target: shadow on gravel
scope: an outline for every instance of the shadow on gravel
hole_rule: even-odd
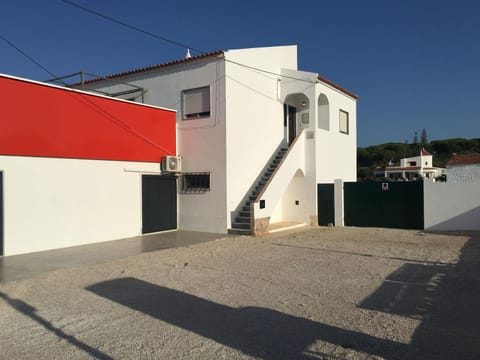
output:
[[[47,330],[51,332],[59,338],[64,340],[81,350],[87,353],[92,359],[109,360],[113,360],[113,358],[90,346],[84,343],[72,336],[55,327],[49,322],[37,314],[36,313],[36,308],[21,300],[17,299],[11,298],[6,294],[0,291],[0,297],[7,303],[16,310],[25,315],[42,326]]]
[[[469,234],[471,237],[462,248],[458,263],[450,266],[429,264],[425,265],[415,264],[405,264],[387,277],[381,287],[362,302],[358,307],[420,319],[421,323],[414,333],[403,358],[414,359],[480,359],[480,233]]]
[[[409,258],[397,257],[388,256],[372,254],[338,250],[313,247],[309,247],[287,244],[277,243],[273,243],[274,246],[294,248],[300,249],[317,251],[321,252],[334,253],[349,255],[359,256],[373,258],[402,261],[412,263],[430,264],[441,265],[452,265],[449,263],[436,262],[417,260]]]
[[[390,358],[390,354],[400,354],[404,352],[405,345],[365,334],[319,323],[303,318],[293,316],[269,309],[256,307],[234,308],[220,304],[179,291],[150,283],[134,278],[122,278],[90,285],[87,290],[112,301],[215,341],[224,345],[237,349],[246,354],[264,359],[317,359],[322,356],[327,355],[314,350],[309,352],[308,347],[317,340],[328,342],[336,347],[335,351],[346,352],[356,351],[367,354]]]

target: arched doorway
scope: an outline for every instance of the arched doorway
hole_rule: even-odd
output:
[[[297,93],[295,94],[291,94],[286,97],[284,103],[284,117],[285,137],[289,145],[294,141],[298,133],[304,128],[308,127],[310,122],[309,117],[309,99],[305,94],[301,93]]]

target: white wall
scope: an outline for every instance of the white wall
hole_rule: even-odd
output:
[[[309,222],[310,209],[308,207],[308,198],[311,196],[309,192],[305,191],[306,187],[305,178],[303,171],[299,170],[291,180],[283,194],[274,208],[270,216],[270,224],[278,222],[285,221],[305,223]],[[271,197],[267,200],[271,201],[273,198]]]
[[[3,171],[4,183],[4,255],[12,255],[117,239],[140,235],[142,228],[141,187],[141,171],[159,173],[159,164],[110,161],[0,156],[0,171]]]
[[[310,212],[308,206],[308,198],[311,196],[310,191],[306,191],[305,180],[303,172],[299,170],[292,179],[285,192],[281,202],[282,208],[282,221],[288,221],[305,223],[309,223],[309,218]]]
[[[254,203],[254,219],[274,217],[275,221],[286,220],[295,221],[302,218],[306,218],[303,222],[308,222],[308,199],[311,195],[311,191],[309,187],[305,185],[305,164],[306,134],[304,130],[290,148],[281,165],[273,175],[263,192],[261,200],[265,200],[265,208],[261,209],[259,202]],[[287,211],[286,207],[290,206],[293,197],[299,197],[298,191],[308,192],[308,198],[304,198],[305,203],[302,202],[302,207],[298,209]],[[278,218],[279,213],[278,206],[281,206],[281,210],[282,218]],[[291,218],[284,218],[285,215],[291,216],[295,216],[295,219]],[[292,193],[286,193],[288,188]],[[294,178],[299,176],[299,180]],[[301,189],[298,186],[303,185]]]
[[[180,194],[178,206],[180,229],[221,233],[227,233],[226,186],[225,87],[225,65],[222,58],[207,57],[199,59],[122,77],[121,81],[143,86],[147,91],[145,98],[146,103],[177,110],[177,140],[178,154],[183,157],[182,164],[184,172],[210,172],[210,191],[202,194]],[[210,86],[211,106],[211,117],[184,121],[182,117],[182,103],[181,94],[182,90]],[[101,87],[103,83],[99,82],[89,86],[99,89],[115,89],[115,86]]]
[[[317,183],[333,183],[335,179],[342,179],[345,181],[356,181],[356,167],[357,127],[356,100],[322,84],[318,84],[316,92],[317,100],[321,93],[327,97],[329,104],[329,130],[316,128],[316,177]],[[341,133],[339,127],[339,110],[347,111],[349,115],[349,134]]]
[[[447,171],[446,169],[447,178],[447,182],[462,183],[480,182],[480,164],[470,164],[472,165],[455,166],[451,166],[447,165]]]
[[[404,158],[400,159],[400,166],[402,167],[406,167],[411,166],[410,163],[415,161],[416,165],[414,166],[425,167],[432,167],[433,165],[433,157],[432,155],[428,155],[424,156],[421,155],[417,156],[408,158]]]
[[[306,129],[314,132],[315,144],[315,149],[307,153],[314,155],[313,165],[307,167],[307,178],[309,171],[314,171],[315,183],[333,183],[335,179],[342,179],[346,181],[356,181],[356,160],[357,126],[356,100],[335,88],[317,81],[318,75],[314,73],[284,69],[281,73],[287,76],[282,81],[282,94],[284,99],[290,94],[301,93],[306,95],[309,99],[310,124]],[[349,112],[349,134],[339,133],[339,109]],[[322,94],[322,104],[327,99],[329,105],[318,108],[318,100]]]
[[[282,67],[297,68],[297,55],[296,46],[276,47],[235,50],[229,50],[226,54],[226,93],[227,133],[227,186],[228,190],[227,209],[229,216],[229,227],[231,219],[248,194],[251,187],[262,174],[265,166],[284,140],[283,111],[283,103],[280,98],[280,90],[279,77],[236,64],[239,63],[271,72],[279,75]]]
[[[447,179],[448,182],[444,183],[440,182],[435,183],[424,181],[424,211],[425,215],[424,226],[426,230],[442,230],[446,231],[463,230],[480,230],[480,182],[462,183],[452,183]]]

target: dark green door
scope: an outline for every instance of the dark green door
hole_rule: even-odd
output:
[[[296,118],[297,110],[295,107],[288,105],[288,116],[287,114],[288,120],[288,144],[291,145],[295,139],[296,137]]]
[[[334,184],[318,184],[317,198],[318,210],[318,225],[323,226],[328,226],[329,223],[334,224]]]
[[[142,233],[149,233],[167,230],[177,229],[177,199],[176,178],[172,176],[142,175]]]
[[[344,211],[345,225],[349,226],[368,227],[381,227],[405,229],[423,229],[424,223],[423,188],[423,181],[407,182],[391,182],[385,183],[364,181],[366,182],[348,183],[344,183]]]

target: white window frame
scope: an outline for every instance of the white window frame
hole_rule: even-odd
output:
[[[345,134],[349,134],[349,114],[348,112],[341,109],[339,111],[339,132]]]
[[[211,102],[210,99],[210,87],[208,86],[196,88],[183,90],[182,93],[182,120],[193,120],[202,118],[206,118],[210,117]]]

